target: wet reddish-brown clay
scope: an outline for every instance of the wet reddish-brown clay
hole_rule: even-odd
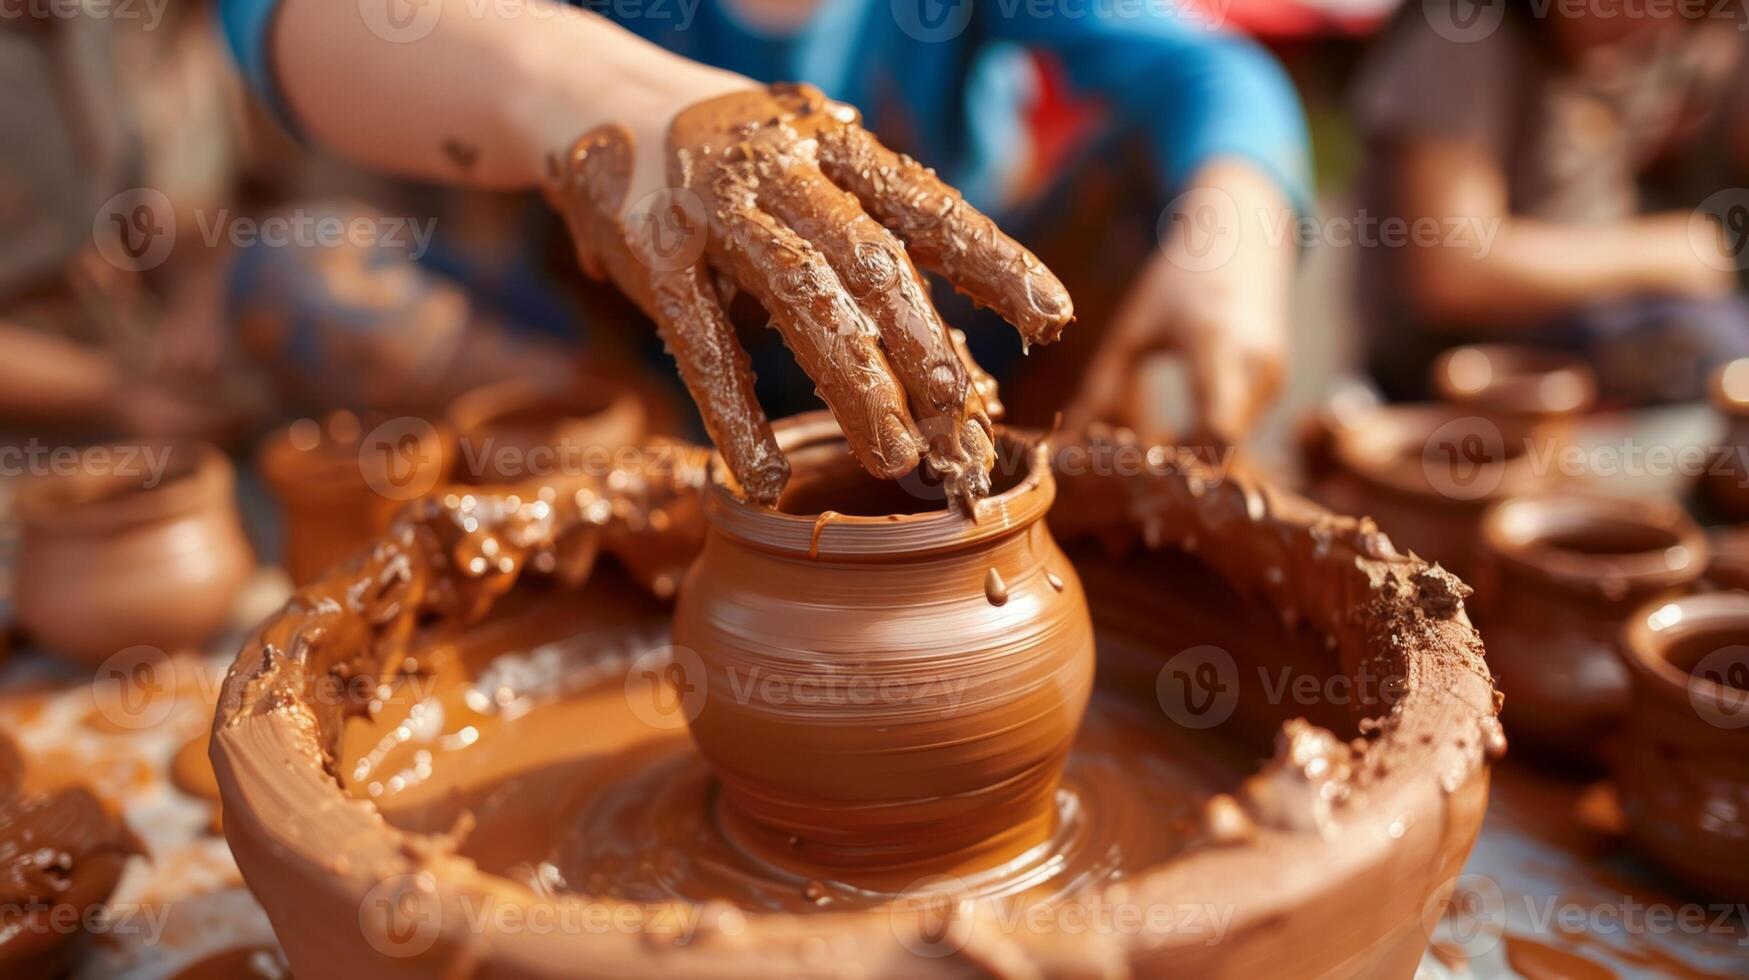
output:
[[[108,464],[87,466],[69,475],[32,477],[19,491],[18,506],[22,543],[16,574],[16,610],[26,629],[50,651],[94,665],[129,647],[144,645],[167,651],[201,645],[229,622],[235,599],[254,564],[241,528],[234,498],[234,473],[228,460],[215,448],[200,443],[142,448],[163,466],[155,472],[144,463],[145,455],[123,455],[140,447],[106,447]]]
[[[1708,530],[1709,559],[1705,578],[1705,586],[1712,590],[1749,590],[1749,527],[1727,527]]]
[[[1633,690],[1625,737],[1613,761],[1613,773],[1630,831],[1640,846],[1672,871],[1715,897],[1735,902],[1749,899],[1749,737],[1749,593],[1722,592],[1649,603],[1636,611],[1623,628],[1621,651],[1632,678]]]
[[[994,458],[988,376],[974,366],[936,312],[913,258],[1011,321],[1027,343],[1052,343],[1074,316],[1068,293],[1040,262],[921,165],[884,147],[861,126],[857,112],[809,86],[781,84],[719,96],[678,113],[670,127],[666,152],[673,191],[643,220],[623,222],[624,206],[649,209],[651,202],[625,202],[634,154],[658,151],[634,145],[627,129],[609,125],[584,134],[555,168],[548,196],[566,218],[586,270],[611,279],[654,319],[740,491],[757,503],[774,503],[787,477],[783,456],[755,399],[747,360],[711,282],[712,269],[758,299],[845,432],[849,446],[872,475],[893,479],[911,472],[922,457],[963,502],[985,495]],[[684,239],[676,244],[657,240],[657,230]]]
[[[1624,719],[1630,680],[1615,650],[1622,624],[1641,603],[1678,596],[1693,586],[1707,567],[1707,540],[1698,526],[1674,503],[1561,495],[1505,502],[1485,515],[1476,577],[1475,615],[1488,640],[1489,664],[1506,699],[1503,718],[1512,735],[1526,745],[1579,758],[1596,758]]]
[[[1749,471],[1745,467],[1745,459],[1749,452],[1749,358],[1739,358],[1716,369],[1709,382],[1710,402],[1725,424],[1725,434],[1711,454],[1698,486],[1701,497],[1722,516],[1739,521],[1749,521]]]
[[[1442,400],[1470,411],[1519,424],[1547,423],[1581,414],[1592,407],[1598,395],[1595,374],[1582,359],[1559,350],[1501,343],[1462,346],[1445,352],[1435,361],[1431,373],[1432,390]]]
[[[1410,975],[1428,940],[1423,912],[1461,868],[1486,804],[1486,759],[1504,749],[1493,690],[1455,578],[1395,550],[1370,522],[1344,519],[1250,481],[1220,481],[1193,460],[1163,449],[1102,442],[1095,462],[1058,455],[1057,534],[1140,550],[1126,559],[1082,555],[1082,574],[1102,569],[1102,675],[1057,797],[1103,819],[1060,808],[1056,831],[1038,857],[892,894],[804,877],[736,844],[732,824],[714,819],[715,783],[680,728],[689,712],[682,650],[566,625],[564,615],[608,623],[636,608],[599,578],[578,602],[551,591],[581,582],[598,536],[635,514],[642,525],[699,485],[686,478],[618,482],[615,490],[568,485],[543,496],[442,496],[398,525],[359,563],[301,591],[240,654],[221,695],[212,744],[231,847],[298,972],[378,976],[497,975],[830,976],[1043,975],[1170,971],[1180,975]],[[1219,645],[1230,655],[1239,695],[1230,719],[1199,735],[1161,719],[1162,681],[1184,644]],[[1385,698],[1321,699],[1306,708],[1258,694],[1252,673],[1267,666],[1377,683]],[[969,576],[963,594],[993,617],[1007,617],[1072,579],[1066,570],[1014,571],[997,606],[983,574]],[[781,551],[844,562],[865,530],[853,517],[795,521]],[[565,688],[541,681],[543,663],[576,650],[585,671],[549,705],[523,704],[528,693]],[[381,710],[321,694],[334,678],[362,678]],[[619,928],[518,928],[546,916],[587,924],[604,911]],[[1071,928],[1104,910],[1127,917],[1113,928]],[[458,669],[496,644],[523,652]],[[462,629],[485,649],[429,640]],[[1018,926],[999,896],[1027,896]],[[1001,526],[1000,494],[977,522]],[[540,621],[564,640],[539,644]]]
[[[857,884],[872,873],[893,888],[927,872],[959,872],[1002,864],[1047,839],[1055,826],[1058,781],[1093,684],[1093,636],[1078,578],[1041,520],[1056,495],[1043,450],[1003,436],[1010,485],[981,503],[978,520],[860,471],[831,417],[819,413],[787,420],[776,429],[795,476],[775,511],[740,502],[720,479],[706,493],[712,532],[681,590],[674,618],[673,643],[698,655],[707,688],[741,695],[706,698],[690,730],[722,784],[723,814],[734,835],[770,859]]]
[[[302,419],[268,436],[258,452],[257,467],[280,505],[283,520],[283,561],[295,584],[306,584],[364,544],[386,531],[397,512],[412,500],[423,496],[443,483],[455,460],[454,440],[447,428],[412,417],[364,420],[343,410],[318,421]]]
[[[1344,401],[1331,403],[1310,425],[1307,449],[1311,496],[1337,512],[1370,516],[1400,545],[1467,578],[1473,569],[1480,518],[1489,506],[1501,501],[1546,492],[1554,481],[1538,468],[1532,450],[1545,451],[1553,434],[1547,429],[1477,414],[1468,409],[1439,405],[1385,405]]]
[[[143,851],[123,821],[88,788],[69,781],[68,774],[51,772],[27,763],[10,737],[0,732],[0,910],[0,974],[21,977],[57,976],[71,965],[71,957],[95,909],[108,900],[129,857]]]
[[[641,447],[648,433],[646,408],[636,390],[602,377],[584,376],[568,390],[557,390],[514,378],[469,392],[454,401],[445,414],[458,439],[457,482],[476,484],[516,484],[586,470],[603,476],[613,466],[613,452],[629,447]]]

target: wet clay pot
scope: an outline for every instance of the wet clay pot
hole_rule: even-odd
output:
[[[623,592],[606,561],[582,584],[575,550],[631,514],[643,528],[660,523],[632,488],[609,489],[604,529],[590,487],[556,486],[550,495],[444,494],[406,513],[362,563],[334,567],[260,627],[233,664],[217,706],[211,748],[230,847],[298,975],[384,978],[458,976],[699,978],[1045,976],[1412,976],[1482,823],[1490,762],[1504,750],[1495,696],[1458,579],[1394,548],[1372,523],[1339,517],[1261,482],[1219,475],[1167,448],[1130,443],[1097,460],[1059,455],[1053,528],[1090,587],[1100,656],[1097,681],[1059,792],[1070,834],[1022,861],[1005,897],[966,898],[954,888],[893,896],[789,874],[725,839],[716,780],[684,723],[691,691],[662,689],[685,656],[667,643],[668,608]],[[867,529],[855,521],[821,525],[820,553],[833,563],[871,559],[855,550]],[[323,695],[333,678],[364,678],[367,697],[390,685],[380,718]],[[578,874],[546,845],[553,834],[604,859]],[[1275,685],[1284,670],[1326,691],[1303,702]],[[414,781],[402,796],[365,788],[394,774]],[[1010,580],[1006,606],[1049,600]],[[460,646],[489,661],[459,665],[444,652]],[[579,805],[579,797],[605,789],[607,809]],[[773,750],[786,755],[812,751],[802,739]],[[1005,522],[999,506],[980,514],[980,524]],[[959,603],[959,590],[943,590],[929,601]]]
[[[281,508],[283,524],[283,562],[296,585],[311,582],[327,567],[344,559],[387,529],[398,510],[432,492],[447,476],[455,460],[454,440],[447,427],[410,416],[364,419],[343,410],[318,421],[302,419],[268,436],[258,452],[257,466]]]
[[[649,427],[644,402],[633,387],[600,377],[584,376],[565,389],[511,378],[461,395],[447,410],[447,419],[457,434],[459,453],[456,481],[473,484],[511,484],[583,472],[604,475],[611,468],[613,452],[642,444]]]
[[[1518,424],[1547,423],[1570,418],[1591,409],[1597,398],[1597,385],[1594,372],[1581,358],[1555,349],[1503,343],[1457,346],[1438,356],[1431,370],[1431,387],[1438,398],[1454,406]]]
[[[1749,900],[1749,593],[1724,592],[1650,603],[1637,610],[1623,629],[1621,651],[1632,678],[1633,690],[1626,731],[1612,769],[1630,831],[1640,846],[1669,869],[1715,897],[1734,902]]]
[[[709,693],[689,726],[723,786],[724,816],[751,845],[776,860],[827,868],[851,883],[872,870],[914,878],[919,867],[993,866],[1048,837],[1055,816],[1054,793],[1093,685],[1093,635],[1079,580],[1042,520],[1056,493],[1043,453],[1004,436],[1001,480],[976,521],[861,470],[830,415],[815,413],[784,421],[776,430],[794,475],[776,510],[738,501],[718,468],[706,498],[711,527],[703,552],[682,584],[674,618],[674,643],[699,657]]]
[[[1706,468],[1698,482],[1698,491],[1703,501],[1718,515],[1734,521],[1749,521],[1749,473],[1744,460],[1749,457],[1749,358],[1739,358],[1717,368],[1709,381],[1710,403],[1724,422],[1724,434],[1708,459]]]
[[[1384,405],[1348,401],[1331,404],[1314,422],[1306,444],[1311,496],[1337,512],[1371,517],[1402,547],[1467,577],[1473,568],[1479,521],[1489,506],[1504,500],[1546,492],[1554,483],[1553,475],[1537,468],[1538,455],[1556,437],[1547,429],[1508,419],[1497,420],[1465,409],[1441,405]]]
[[[215,448],[205,444],[179,443],[130,454],[141,447],[104,447],[106,463],[98,466],[97,446],[85,451],[90,462],[73,475],[33,477],[21,487],[18,502],[22,544],[16,574],[16,610],[25,629],[51,651],[95,666],[128,646],[145,645],[168,651],[200,646],[228,624],[235,599],[253,568],[253,557],[238,520],[231,463]],[[157,475],[146,462],[154,454],[168,452]]]
[[[1570,495],[1509,501],[1490,511],[1483,520],[1473,605],[1488,645],[1489,664],[1506,699],[1503,717],[1509,733],[1521,744],[1578,758],[1595,758],[1624,719],[1630,679],[1614,649],[1623,623],[1640,604],[1677,597],[1692,588],[1708,565],[1708,547],[1702,530],[1674,503]]]

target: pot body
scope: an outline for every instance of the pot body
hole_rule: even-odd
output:
[[[1631,836],[1652,858],[1713,896],[1733,902],[1749,901],[1749,593],[1716,593],[1691,596],[1671,603],[1648,603],[1630,617],[1621,637],[1621,653],[1634,683],[1623,740],[1613,759],[1612,772]]]
[[[199,646],[227,625],[235,600],[253,567],[253,555],[243,533],[232,494],[233,476],[229,462],[214,450],[202,451],[193,471],[160,488],[123,490],[83,502],[64,502],[38,519],[24,514],[15,601],[20,619],[30,633],[52,651],[95,666],[125,648],[144,644],[167,651]]]

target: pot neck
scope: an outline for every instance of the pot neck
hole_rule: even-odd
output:
[[[1048,464],[1046,447],[999,429],[996,485],[1004,489],[979,502],[975,518],[942,502],[938,508],[918,513],[842,514],[825,507],[804,513],[768,508],[743,500],[732,487],[720,455],[713,455],[704,509],[714,532],[748,546],[795,559],[882,562],[985,546],[1028,529],[1045,515],[1055,498],[1055,485]],[[818,412],[785,419],[773,426],[780,447],[792,461],[791,488],[807,484],[822,459],[842,460],[849,453],[840,429],[828,413]],[[901,485],[917,488],[920,503],[926,499],[914,474]]]

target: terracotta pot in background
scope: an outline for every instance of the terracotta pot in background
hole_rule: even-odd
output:
[[[1643,605],[1628,621],[1621,636],[1621,651],[1632,680],[1632,696],[1623,744],[1614,761],[1613,773],[1631,834],[1642,848],[1674,872],[1714,896],[1734,902],[1749,900],[1749,594],[1729,591]]]
[[[598,467],[605,474],[617,449],[642,445],[648,433],[648,420],[643,400],[631,386],[603,378],[584,376],[567,388],[512,379],[473,390],[457,399],[446,413],[459,442],[457,481],[476,485],[514,483],[573,473],[579,467]]]
[[[1479,521],[1488,507],[1506,499],[1546,492],[1555,484],[1558,475],[1538,468],[1539,458],[1551,458],[1557,436],[1542,427],[1492,419],[1450,406],[1427,404],[1383,405],[1350,399],[1332,403],[1310,423],[1304,439],[1312,497],[1336,512],[1370,517],[1399,545],[1468,579],[1472,569]]]
[[[27,630],[53,652],[95,665],[121,650],[140,644],[170,651],[202,645],[228,624],[235,600],[254,565],[251,550],[243,534],[234,497],[234,473],[230,462],[214,447],[199,442],[150,447],[103,447],[105,464],[89,455],[73,475],[32,477],[21,487],[18,500],[21,540],[15,600],[18,616]],[[155,452],[167,452],[162,473],[153,474],[149,460]]]
[[[363,420],[344,410],[327,416],[322,422],[302,419],[268,436],[258,452],[257,467],[282,508],[283,560],[295,584],[304,585],[388,528],[395,514],[410,502],[425,496],[444,483],[455,459],[454,441],[446,427],[412,416]]]
[[[1487,646],[1488,663],[1505,698],[1502,720],[1513,743],[1578,758],[1597,758],[1602,743],[1618,729],[1626,711],[1629,681],[1614,648],[1623,622],[1642,603],[1677,597],[1691,588],[1706,569],[1709,549],[1703,532],[1676,503],[1574,495],[1559,495],[1505,502],[1488,512],[1483,521],[1471,609]]]
[[[788,419],[775,427],[795,473],[776,511],[741,502],[724,486],[719,465],[705,502],[711,525],[703,553],[682,584],[674,619],[673,643],[697,654],[708,691],[690,732],[722,782],[725,818],[733,834],[781,864],[788,856],[837,870],[852,884],[873,868],[903,875],[955,854],[983,867],[1040,842],[1055,824],[1055,788],[1090,694],[1095,659],[1089,612],[1077,575],[1042,519],[1056,491],[1041,451],[1002,437],[1010,475],[987,502],[981,522],[909,494],[901,483],[871,478],[856,464],[831,416],[815,413]]]
[[[1581,414],[1593,406],[1597,397],[1596,373],[1579,357],[1559,350],[1517,344],[1501,343],[1462,346],[1446,351],[1437,358],[1431,370],[1431,388],[1441,400],[1494,418],[1519,423],[1547,423]]]
[[[1706,504],[1728,519],[1742,521],[1749,520],[1749,472],[1745,471],[1744,456],[1749,453],[1749,358],[1741,358],[1723,365],[1714,372],[1709,383],[1710,402],[1724,421],[1724,434],[1708,459],[1706,468],[1699,481],[1699,493]]]

